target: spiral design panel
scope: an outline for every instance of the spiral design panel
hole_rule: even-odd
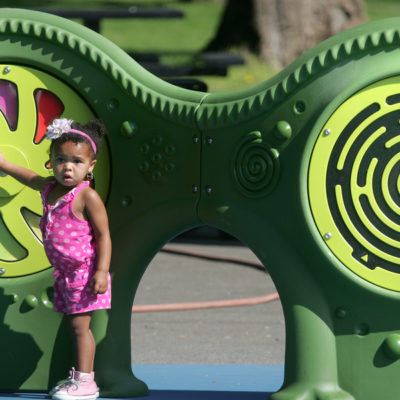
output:
[[[279,163],[278,154],[276,150],[270,148],[267,144],[263,142],[260,132],[251,132],[244,138],[237,145],[233,159],[233,179],[238,189],[246,196],[256,198],[264,196],[272,190],[276,183],[279,172]]]
[[[366,88],[352,96],[337,109],[327,122],[316,142],[311,159],[309,173],[309,192],[311,209],[318,228],[331,251],[353,272],[372,283],[393,290],[400,291],[400,91],[400,78],[394,77],[377,83]]]

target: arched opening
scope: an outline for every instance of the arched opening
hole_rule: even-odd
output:
[[[237,384],[246,386],[244,374],[249,373],[253,382],[257,373],[261,375],[260,392],[277,391],[282,383],[285,346],[285,324],[281,304],[272,280],[252,251],[236,239],[223,232],[210,227],[202,227],[185,233],[167,244],[154,258],[144,274],[135,297],[131,328],[132,360],[135,375],[146,381],[149,376],[140,376],[150,374],[149,388],[157,378],[154,374],[162,375],[164,385],[166,371],[173,373],[180,369],[177,391],[187,383],[182,377],[182,373],[208,374],[209,381],[220,382],[221,374],[209,367],[233,369],[223,371],[233,379],[236,372],[242,381]],[[272,381],[266,383],[266,371],[271,372]],[[200,371],[196,367],[208,365],[208,369]],[[231,382],[239,390],[246,389]],[[162,372],[153,366],[162,367]]]

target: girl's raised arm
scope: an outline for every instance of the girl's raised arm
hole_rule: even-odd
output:
[[[2,153],[0,153],[0,170],[5,173],[11,176],[23,184],[35,190],[42,191],[45,185],[49,180],[49,178],[42,177],[35,172],[31,170],[13,163],[7,161]]]

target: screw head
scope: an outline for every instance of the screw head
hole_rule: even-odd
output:
[[[331,130],[329,129],[325,129],[323,133],[324,136],[329,136],[331,132]]]
[[[328,232],[324,234],[324,238],[327,240],[331,239],[332,237],[332,233],[330,232]]]
[[[109,100],[106,106],[108,110],[108,111],[112,112],[118,109],[119,107],[119,102],[118,100],[114,98]]]
[[[132,200],[131,196],[128,195],[124,197],[121,202],[122,206],[127,207],[131,205],[132,201]]]
[[[213,189],[212,188],[211,186],[207,186],[206,189],[207,194],[211,194]]]
[[[8,66],[6,66],[3,71],[6,75],[8,73],[11,72],[11,68]]]
[[[199,190],[199,186],[197,185],[193,185],[192,188],[193,193],[197,193]]]
[[[213,139],[210,137],[207,138],[207,143],[210,144],[214,143],[213,142]]]
[[[199,141],[199,137],[195,136],[193,138],[193,143],[198,143]]]
[[[6,269],[4,268],[0,268],[0,275],[3,275],[6,271]]]

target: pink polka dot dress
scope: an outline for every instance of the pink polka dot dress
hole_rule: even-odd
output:
[[[54,267],[53,275],[55,279],[54,288],[54,310],[68,314],[82,313],[99,309],[106,309],[111,308],[111,284],[110,277],[108,273],[108,288],[105,294],[92,294],[90,286],[91,279],[96,271],[96,247],[92,228],[89,222],[78,218],[74,213],[72,207],[73,201],[80,190],[89,185],[89,181],[83,181],[81,185],[74,188],[54,205],[48,204],[47,199],[49,193],[57,183],[55,181],[46,185],[41,195],[44,208],[43,216],[40,223],[45,251],[50,262]]]

